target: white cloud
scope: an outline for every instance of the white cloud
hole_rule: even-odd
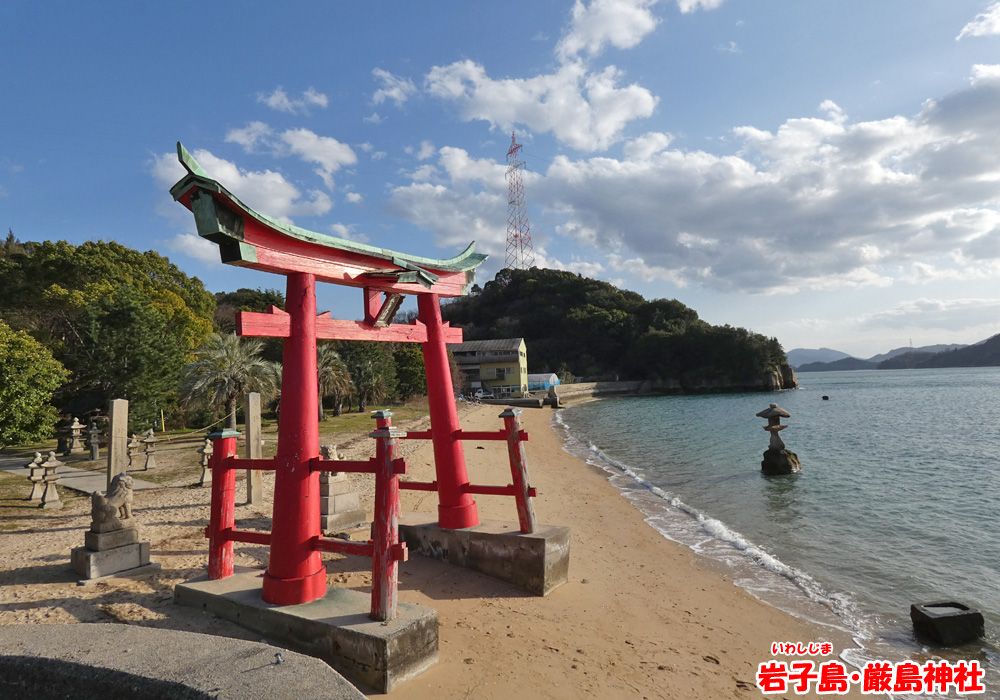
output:
[[[545,172],[526,172],[525,190],[529,208],[544,206],[549,234],[573,243],[580,259],[601,259],[608,270],[643,280],[666,280],[676,285],[695,285],[730,291],[782,294],[802,291],[884,287],[900,282],[923,284],[952,279],[986,279],[1000,273],[1000,82],[993,66],[977,66],[969,83],[939,100],[929,100],[917,114],[856,123],[834,102],[823,102],[817,116],[789,119],[772,131],[748,126],[733,130],[740,142],[736,152],[719,154],[675,148],[669,135],[650,132],[623,145],[624,158],[557,156]],[[456,243],[489,235],[496,249],[505,239],[506,190],[500,161],[471,159],[463,149],[441,148],[433,171],[392,192],[391,207],[398,215],[436,232],[441,242]],[[453,75],[440,75],[439,89],[471,97],[475,85],[495,87],[474,64],[466,63]],[[509,86],[514,100],[524,85]]]
[[[336,223],[330,226],[331,233],[336,236],[344,239],[366,244],[369,240],[368,235],[355,233],[356,225],[348,225],[341,223]]]
[[[189,233],[181,233],[166,241],[166,246],[173,252],[197,259],[206,264],[222,266],[220,254],[218,245],[195,234]]]
[[[357,204],[362,203],[363,199],[362,195],[356,192],[347,192],[345,195],[345,200],[351,203]]]
[[[243,128],[231,130],[226,136],[225,141],[239,144],[250,154],[266,148],[276,156],[294,154],[302,160],[319,166],[315,171],[321,178],[329,190],[334,188],[333,174],[345,165],[354,165],[357,161],[357,155],[350,146],[330,137],[325,137],[303,128],[287,130],[277,135],[268,125],[261,122],[252,122]]]
[[[374,93],[372,100],[375,104],[380,104],[387,99],[394,101],[398,107],[417,92],[417,87],[411,80],[396,76],[382,69],[377,68],[372,70],[372,74],[382,86]]]
[[[276,219],[291,223],[293,216],[313,216],[325,214],[333,207],[329,196],[318,190],[310,191],[307,198],[303,198],[303,193],[280,174],[270,170],[258,171],[248,171],[240,168],[232,162],[219,158],[207,150],[195,150],[192,155],[209,175],[217,180],[249,206]],[[152,174],[161,187],[170,187],[186,173],[176,159],[176,155],[171,153],[154,156]]]
[[[420,148],[416,155],[418,160],[425,160],[432,157],[435,154],[436,150],[431,142],[426,140],[421,143]]]
[[[268,124],[258,121],[248,123],[247,126],[241,129],[234,129],[227,133],[225,141],[239,144],[248,152],[255,152],[258,147],[263,144],[269,144],[273,138],[273,132]]]
[[[281,139],[293,153],[299,156],[305,161],[318,164],[316,172],[322,178],[328,189],[334,188],[333,173],[345,165],[354,165],[357,161],[357,156],[349,145],[342,143],[331,137],[320,136],[309,130],[301,128],[288,130],[282,133]]]
[[[561,61],[570,61],[583,52],[595,57],[609,44],[619,49],[631,49],[656,28],[658,21],[650,10],[659,0],[592,0],[588,6],[580,0],[576,0],[573,9],[570,29],[557,45],[556,52]]]
[[[861,328],[886,327],[900,329],[939,329],[951,331],[960,331],[982,327],[984,318],[994,320],[1000,315],[1000,299],[956,299],[946,300],[921,298],[913,301],[903,302],[889,309],[864,315],[859,318],[858,323]],[[990,335],[995,332],[996,324],[992,320],[986,326]]]
[[[690,13],[700,9],[709,10],[717,9],[725,0],[677,0],[678,7],[682,13]]]
[[[257,101],[277,111],[295,114],[307,114],[311,107],[327,108],[328,103],[327,96],[310,88],[303,92],[301,98],[291,99],[280,85],[270,95],[258,93]]]
[[[455,103],[462,118],[468,121],[483,120],[505,131],[511,131],[517,123],[536,131],[553,133],[557,138],[575,148],[587,151],[604,150],[620,139],[622,130],[630,121],[651,116],[659,100],[647,90],[637,85],[620,86],[623,75],[614,65],[592,74],[582,63],[572,62],[560,66],[555,73],[524,79],[491,79],[481,65],[465,60],[445,66],[435,66],[426,77],[426,87],[432,95]]]
[[[963,27],[955,40],[960,40],[968,36],[979,37],[983,36],[1000,35],[1000,2],[996,2],[987,8],[985,12],[978,14],[975,19]]]
[[[550,259],[548,267],[552,269],[569,271],[581,275],[585,277],[598,279],[602,278],[606,270],[605,266],[598,262],[590,262],[584,261],[574,258],[570,263],[564,263],[555,259]]]
[[[369,117],[364,117],[363,120],[366,123],[376,124],[381,124],[384,120],[377,112],[373,112]]]
[[[649,132],[625,144],[623,149],[626,156],[631,160],[647,160],[655,154],[663,151],[668,147],[673,139],[672,135],[655,132]]]
[[[736,54],[741,53],[741,50],[737,44],[733,40],[725,43],[720,44],[715,47],[716,51],[727,53],[731,53]]]

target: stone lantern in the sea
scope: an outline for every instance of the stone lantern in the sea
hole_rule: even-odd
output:
[[[763,454],[764,459],[761,463],[762,471],[765,475],[786,475],[801,471],[801,464],[796,454],[787,450],[778,433],[789,426],[780,424],[781,417],[789,418],[790,414],[785,410],[772,403],[768,408],[756,414],[759,417],[766,418],[769,424],[763,428],[770,433],[769,447]]]

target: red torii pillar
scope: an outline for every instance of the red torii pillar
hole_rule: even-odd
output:
[[[469,485],[459,424],[438,296],[434,294],[421,294],[417,299],[419,316],[427,330],[427,341],[422,345],[424,358],[430,412],[432,440],[439,500],[438,513],[440,527],[447,529],[459,529],[477,526],[479,522],[476,503],[465,489]]]
[[[315,275],[307,273],[288,273],[287,278],[286,310],[272,309],[269,314],[241,312],[238,316],[238,335],[284,337],[282,400],[277,454],[270,557],[261,595],[266,602],[278,605],[298,604],[319,598],[326,592],[326,572],[314,543],[321,535],[318,472],[310,471],[310,460],[319,457],[317,366],[317,338],[421,342],[426,372],[439,506],[439,524],[445,529],[461,529],[479,525],[477,505],[468,491],[469,484],[446,344],[457,332],[443,324],[438,294],[417,294],[420,325],[376,328],[367,322],[343,321],[316,314]],[[379,290],[365,288],[367,317],[372,315],[383,295]]]
[[[319,552],[312,545],[321,535],[319,472],[310,471],[310,460],[319,457],[316,315],[315,276],[308,273],[290,273],[287,277],[286,310],[291,324],[283,345],[282,400],[277,450],[270,552],[268,567],[263,579],[262,598],[275,606],[308,602],[322,597],[326,591],[326,571]]]

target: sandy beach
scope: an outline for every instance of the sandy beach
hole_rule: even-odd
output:
[[[525,411],[520,417],[530,436],[527,449],[531,481],[538,491],[535,507],[539,522],[572,528],[570,582],[543,598],[528,595],[500,581],[416,556],[401,565],[399,600],[436,608],[440,622],[440,661],[434,668],[394,690],[392,698],[734,698],[762,696],[754,681],[758,664],[776,658],[771,651],[772,642],[831,642],[834,655],[815,661],[828,661],[853,644],[845,631],[807,623],[767,606],[734,585],[719,567],[661,536],[608,482],[606,474],[566,452],[551,424],[552,409]],[[172,603],[173,585],[204,573],[207,548],[203,533],[208,517],[208,490],[179,483],[136,495],[135,511],[163,571],[139,579],[114,578],[79,587],[69,567],[70,549],[81,545],[89,522],[89,498],[72,498],[62,511],[44,511],[6,496],[0,504],[8,516],[0,529],[0,625],[114,622],[202,632],[259,641],[259,636],[230,623]],[[504,485],[511,481],[504,442],[465,443],[468,469],[472,483]],[[368,559],[327,555],[330,584],[368,591]],[[430,443],[422,441],[402,441],[412,480],[434,478]],[[468,430],[500,429],[499,406],[483,406],[462,410],[462,427]],[[510,497],[478,497],[481,519],[517,521]],[[268,506],[247,506],[237,497],[237,526],[267,528]],[[437,512],[435,494],[403,491],[403,511]],[[238,544],[237,566],[265,566],[265,548]],[[346,458],[361,459],[374,452],[369,440],[360,437],[341,450]],[[364,476],[355,478],[364,499],[371,499],[371,486]],[[797,697],[791,690],[771,697]],[[264,480],[268,495],[273,479]],[[857,685],[851,695],[862,696]]]

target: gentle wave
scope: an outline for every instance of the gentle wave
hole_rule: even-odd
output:
[[[735,584],[763,602],[798,618],[850,634],[860,649],[846,651],[841,657],[853,666],[873,657],[865,652],[863,642],[871,637],[871,630],[850,595],[828,593],[808,574],[786,564],[721,521],[707,516],[678,497],[649,482],[627,464],[608,455],[591,442],[575,434],[558,412],[554,412],[552,423],[562,437],[564,450],[609,473],[609,481],[645,516],[645,521],[665,538],[687,547],[699,555],[726,565],[730,570]]]

